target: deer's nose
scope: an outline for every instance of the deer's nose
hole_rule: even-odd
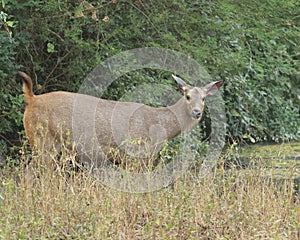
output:
[[[200,119],[201,115],[201,111],[197,109],[194,109],[192,112],[192,117],[195,119]]]

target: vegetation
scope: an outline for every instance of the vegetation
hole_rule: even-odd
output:
[[[300,170],[299,166],[295,168],[297,162],[290,160],[291,164],[287,167],[288,175],[283,179],[279,179],[270,174],[272,167],[268,170],[266,166],[270,159],[274,157],[283,159],[293,149],[299,154],[299,145],[279,145],[260,159],[251,156],[248,168],[243,170],[233,166],[229,170],[224,162],[213,174],[201,179],[192,171],[187,173],[175,182],[174,186],[156,192],[146,193],[130,193],[120,192],[105,186],[96,180],[87,172],[75,172],[68,170],[67,165],[62,164],[60,168],[55,168],[50,164],[38,164],[32,173],[40,178],[31,179],[25,173],[23,165],[13,169],[7,168],[0,173],[2,181],[0,187],[0,239],[297,239],[299,235],[300,202],[299,195],[299,182],[296,186],[292,176]],[[244,151],[265,152],[266,148],[264,147]],[[233,152],[229,151],[226,155],[231,156]],[[246,154],[242,150],[241,155]]]
[[[0,181],[0,239],[299,239],[299,233],[299,179],[299,143],[254,147],[240,150],[238,143],[285,142],[299,140],[300,53],[299,0],[240,1],[226,0],[161,1],[125,0],[71,0],[67,1],[47,0],[0,0]],[[63,165],[54,169],[53,163],[39,164],[32,172],[33,179],[28,179],[25,162],[32,158],[24,141],[24,133],[22,121],[24,106],[20,83],[16,75],[17,70],[23,70],[33,77],[36,94],[59,90],[77,92],[86,76],[97,65],[108,58],[127,50],[145,47],[153,47],[169,49],[185,54],[203,66],[214,79],[225,81],[222,94],[225,104],[227,120],[227,140],[230,147],[226,150],[213,174],[199,180],[196,167],[175,182],[174,186],[157,192],[142,194],[132,194],[117,191],[104,186],[84,171],[76,172]],[[143,69],[126,74],[115,81],[103,96],[110,99],[127,99],[130,92],[143,84],[158,83],[174,88],[169,72],[152,69]],[[200,140],[210,135],[210,121],[208,113],[201,126],[205,133],[196,133]],[[151,94],[151,100],[146,103],[159,107],[162,103],[160,93]],[[165,152],[168,161],[175,153],[174,148],[166,148]],[[135,98],[145,100],[147,94]],[[205,142],[199,148],[207,149]]]
[[[300,67],[299,44],[300,35],[299,26],[299,1],[295,0],[282,1],[274,0],[262,3],[261,1],[158,1],[124,1],[120,0],[104,1],[84,1],[80,0],[68,1],[32,1],[2,0],[0,19],[0,63],[1,111],[0,118],[1,146],[2,152],[18,144],[19,138],[16,133],[21,130],[23,105],[19,83],[15,78],[16,69],[21,69],[33,76],[37,93],[59,90],[77,91],[85,76],[102,61],[122,51],[142,47],[156,47],[176,50],[191,57],[206,68],[213,78],[223,79],[226,83],[223,96],[226,102],[226,109],[228,121],[228,139],[240,141],[244,140],[254,142],[266,140],[270,141],[291,140],[299,137],[299,103],[297,99],[299,92]],[[117,81],[105,97],[118,99],[132,87],[149,82],[161,82],[171,74],[155,74],[145,71]],[[163,84],[173,84],[170,80]]]

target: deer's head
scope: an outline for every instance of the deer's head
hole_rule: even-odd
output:
[[[220,81],[212,82],[203,87],[195,87],[191,86],[186,83],[180,78],[174,75],[172,75],[175,80],[178,84],[180,88],[180,90],[184,93],[186,109],[188,115],[190,115],[192,119],[196,120],[200,120],[202,116],[204,109],[205,98],[209,95],[214,95],[222,84],[222,81]]]

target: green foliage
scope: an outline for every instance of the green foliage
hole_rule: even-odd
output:
[[[22,116],[21,112],[23,100],[17,94],[17,85],[12,76],[14,76],[16,67],[15,61],[15,57],[18,45],[18,41],[15,40],[12,36],[12,32],[17,22],[15,21],[13,16],[0,9],[0,90],[1,88],[0,97],[0,155],[1,155],[7,152],[7,148],[8,146],[12,147],[14,144],[13,138],[11,136],[14,131],[21,125]],[[2,0],[2,9],[5,5],[5,2]]]
[[[233,1],[229,0],[206,1],[202,0],[194,1],[135,1],[131,0],[97,1],[84,1],[80,0],[64,1],[51,0],[47,1],[27,1],[3,0],[0,18],[0,81],[2,92],[0,98],[1,112],[0,125],[1,139],[8,139],[8,135],[19,130],[21,118],[21,100],[15,96],[20,95],[20,87],[13,77],[17,68],[21,68],[33,77],[37,93],[59,90],[76,91],[87,74],[102,61],[122,51],[140,47],[155,47],[171,49],[186,54],[204,66],[214,78],[225,80],[224,93],[228,122],[228,138],[236,140],[256,141],[267,140],[279,141],[299,137],[299,104],[298,100],[300,76],[299,34],[299,1],[295,0],[273,0],[265,2],[257,1]],[[171,86],[170,73],[150,70],[142,70],[135,73],[131,73],[113,84],[111,88],[105,93],[105,97],[112,99],[119,99],[129,90],[134,88],[140,84],[162,82]],[[159,99],[151,105],[159,105]]]
[[[245,4],[236,5],[235,13],[235,17],[231,16],[235,23],[239,23],[239,38],[233,42],[240,43],[238,49],[243,51],[246,55],[247,59],[244,63],[245,71],[240,71],[239,75],[230,80],[225,90],[228,95],[226,100],[227,106],[228,120],[233,138],[247,138],[252,141],[269,140],[275,141],[292,139],[296,138],[299,130],[299,109],[297,101],[297,94],[299,95],[300,64],[299,45],[300,34],[299,27],[295,25],[299,19],[296,6],[300,4],[295,1],[290,1],[282,2],[274,0],[263,4],[256,2],[245,2]],[[226,9],[230,4],[224,4],[221,11],[226,13]],[[251,21],[254,17],[258,21]],[[248,9],[247,13],[242,10]]]

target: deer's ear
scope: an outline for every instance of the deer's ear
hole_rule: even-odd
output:
[[[218,89],[222,86],[223,82],[221,81],[215,81],[217,82],[213,82],[208,84],[204,87],[206,90],[207,95],[213,95],[217,93]]]
[[[181,91],[186,92],[187,89],[190,88],[190,87],[191,86],[186,83],[180,78],[172,74],[172,76],[179,86]]]

